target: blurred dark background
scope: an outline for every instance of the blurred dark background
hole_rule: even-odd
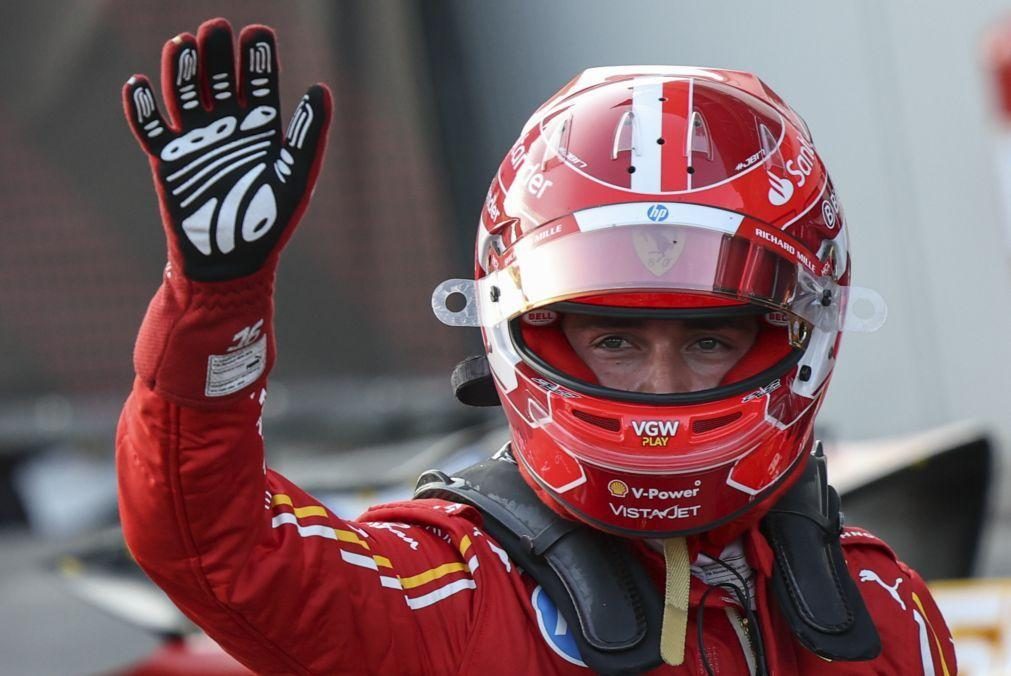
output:
[[[459,336],[438,330],[427,304],[431,288],[454,270],[465,275],[484,177],[474,182],[478,128],[468,122],[466,91],[453,72],[460,64],[445,5],[353,2],[251,2],[220,3],[215,9],[239,27],[252,22],[268,23],[279,32],[285,102],[294,103],[312,81],[327,81],[337,94],[331,145],[309,216],[286,256],[278,303],[282,338],[295,335],[276,374],[282,380],[313,379],[338,372],[356,375],[428,375],[446,370],[461,348]],[[25,6],[6,4],[0,9],[7,56],[0,64],[0,78],[7,93],[0,105],[0,142],[3,148],[0,188],[7,238],[0,256],[0,311],[3,321],[0,371],[5,399],[57,392],[68,396],[122,393],[131,376],[130,353],[134,332],[165,261],[157,208],[145,162],[120,118],[117,89],[134,71],[158,77],[160,46],[175,33],[194,30],[210,11],[206,2],[138,3],[126,2],[48,3]],[[438,35],[425,29],[430,22],[442,26]]]

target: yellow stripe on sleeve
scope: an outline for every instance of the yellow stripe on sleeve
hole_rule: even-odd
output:
[[[297,518],[301,518],[313,516],[319,516],[326,517],[327,513],[325,508],[318,505],[314,505],[302,507],[294,507],[290,496],[283,494],[277,494],[272,497],[271,506],[275,506],[284,505],[293,507],[293,512]]]
[[[328,514],[323,506],[308,506],[304,507],[293,508],[294,513],[297,518],[302,518],[312,516],[320,516],[324,517]]]
[[[271,506],[274,507],[282,505],[292,507],[294,515],[297,519],[314,516],[319,516],[324,517],[328,516],[325,508],[319,505],[313,505],[301,507],[294,507],[292,500],[287,494],[274,494],[271,499]],[[358,545],[367,550],[370,550],[370,545],[357,534],[351,531],[334,529],[337,540]]]
[[[271,499],[271,506],[273,507],[281,505],[292,506],[292,500],[288,495],[284,494],[274,494]]]
[[[471,545],[471,541],[469,535],[464,535],[460,542],[459,546],[459,550],[464,556]]]
[[[940,640],[935,631],[931,623],[928,615],[924,608],[920,599],[914,591],[912,597],[930,631],[935,643],[944,676],[950,676],[949,668],[946,663]]]
[[[454,562],[445,564],[413,576],[400,579],[403,589],[409,589],[417,587],[455,572],[468,572],[469,570],[465,564],[460,562]]]
[[[393,568],[391,561],[386,557],[379,555],[373,555],[373,559],[379,567],[389,568]]]
[[[348,531],[335,529],[335,532],[339,541],[360,545],[367,550],[371,550],[369,544],[352,531]]]

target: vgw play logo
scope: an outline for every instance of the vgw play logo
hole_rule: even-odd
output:
[[[680,421],[664,420],[632,420],[633,433],[640,438],[642,446],[653,447],[666,447],[670,438],[676,435]]]

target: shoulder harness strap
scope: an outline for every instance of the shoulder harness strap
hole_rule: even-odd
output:
[[[439,471],[428,471],[419,478],[415,498],[439,498],[471,505],[479,509],[485,517],[485,528],[523,570],[537,581],[556,605],[571,627],[583,661],[592,669],[602,674],[632,674],[647,671],[661,664],[659,649],[663,599],[625,541],[560,517],[541,502],[523,480],[507,450],[503,450],[493,458],[461,471],[451,478]]]
[[[760,527],[775,555],[771,585],[780,608],[799,642],[817,655],[830,660],[855,661],[874,659],[881,653],[880,639],[860,593],[848,570],[841,548],[842,517],[838,492],[827,483],[826,461],[819,442],[798,482],[782,497],[763,519]]]

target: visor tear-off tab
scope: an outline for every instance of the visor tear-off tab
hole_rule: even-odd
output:
[[[661,657],[666,664],[679,667],[684,661],[688,618],[690,584],[691,580],[690,561],[687,545],[684,538],[671,538],[663,541],[666,569],[666,577],[665,600],[661,631],[660,648]]]

